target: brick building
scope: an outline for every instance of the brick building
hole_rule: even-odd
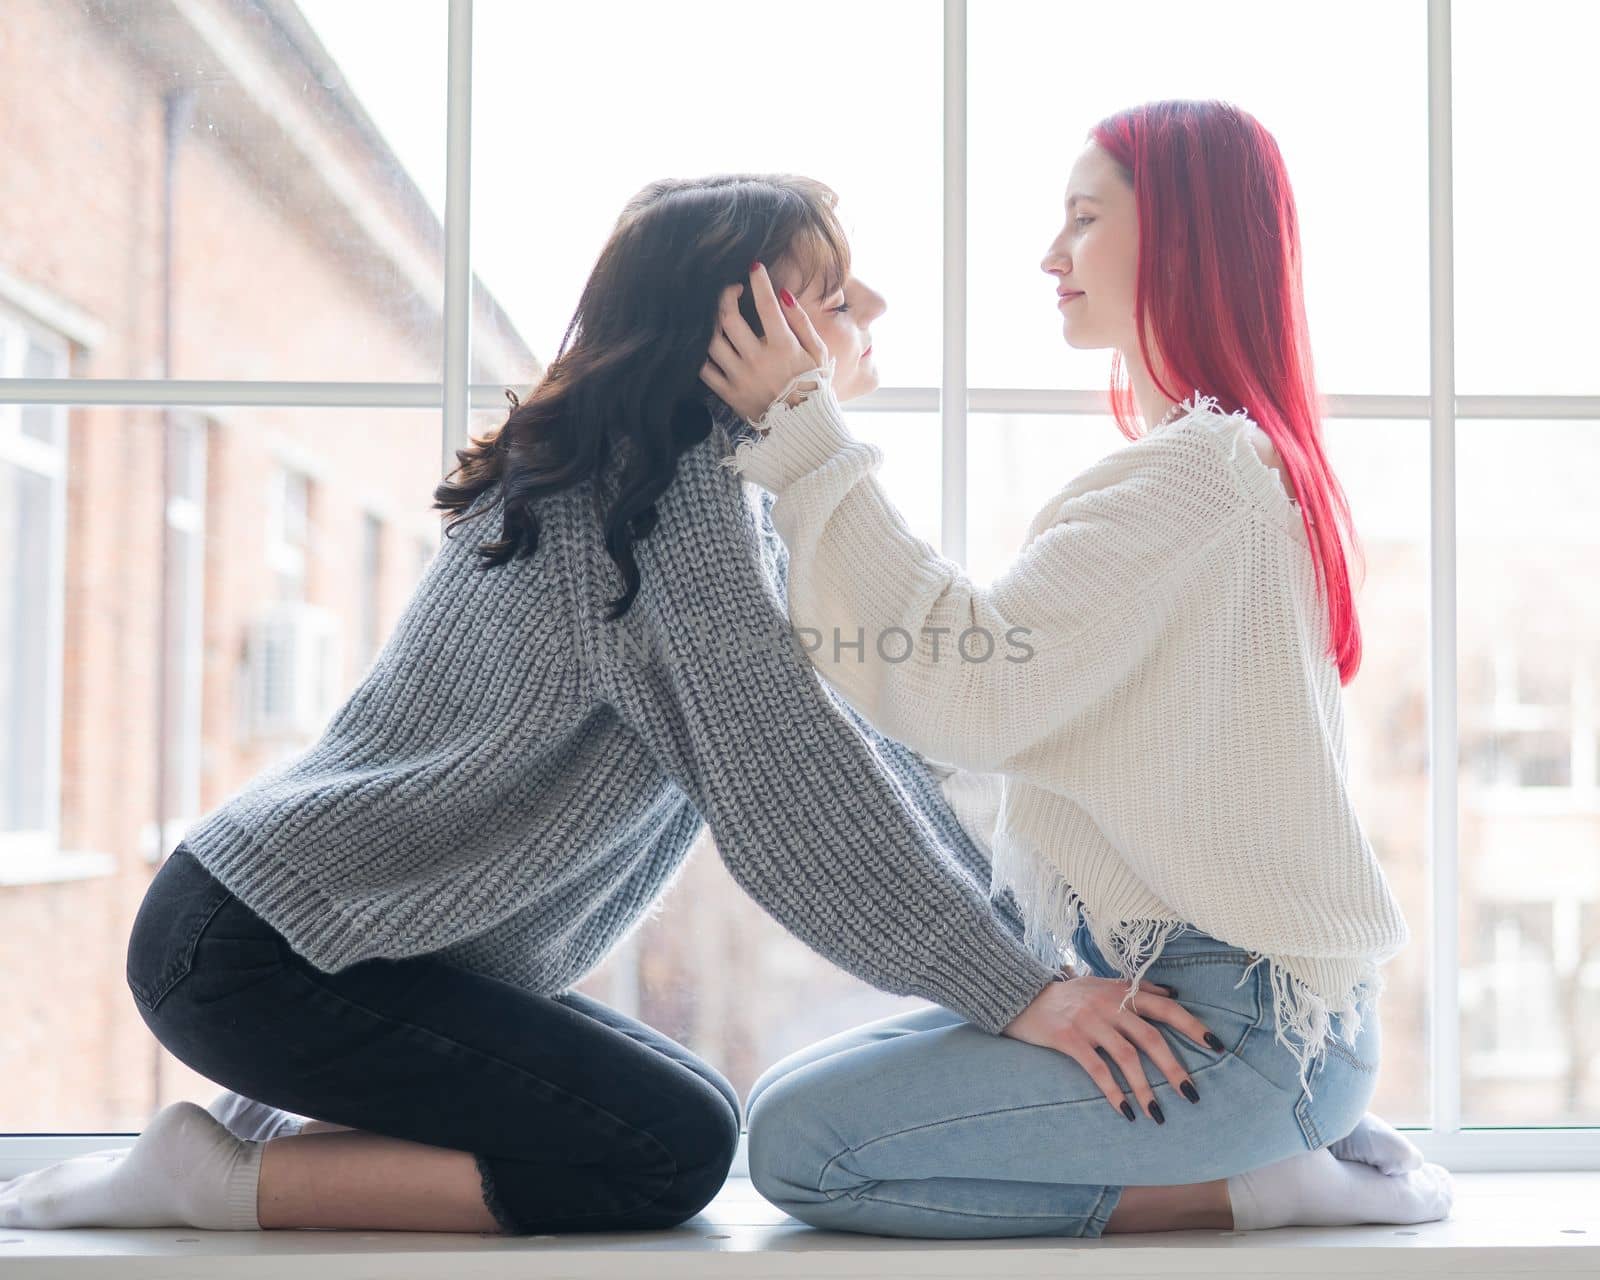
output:
[[[8,1131],[136,1130],[158,1104],[216,1092],[153,1043],[123,983],[127,930],[155,867],[191,822],[276,759],[306,742],[364,669],[438,543],[439,516],[428,508],[442,468],[440,412],[405,409],[59,407],[0,405],[0,714],[6,721],[0,766],[0,1075],[6,1082],[0,1128]],[[443,286],[442,227],[293,5],[210,0],[93,3],[11,0],[0,25],[0,377],[439,381]],[[481,289],[473,379],[523,387],[540,367]]]

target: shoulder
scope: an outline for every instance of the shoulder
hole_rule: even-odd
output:
[[[720,464],[727,451],[727,441],[715,426],[708,436],[685,449],[678,457],[669,483],[656,502],[661,521],[673,536],[745,536],[755,539],[758,521],[752,498],[746,494],[747,483]]]
[[[714,433],[691,446],[678,457],[671,481],[655,501],[657,518],[653,528],[632,545],[642,575],[641,596],[682,594],[707,595],[748,604],[767,595],[763,530],[770,528],[770,517],[763,508],[759,489],[719,464],[723,447]]]
[[[1199,434],[1227,444],[1230,455],[1236,447],[1242,445],[1250,448],[1261,462],[1286,476],[1281,459],[1270,437],[1245,408],[1227,413],[1218,406],[1214,397],[1200,397],[1196,400],[1183,402],[1187,411],[1177,419],[1148,438],[1166,435]]]
[[[1245,501],[1268,514],[1302,542],[1305,534],[1291,476],[1271,437],[1244,408],[1227,414],[1219,409],[1212,397],[1205,397],[1201,403],[1166,429],[1167,433],[1209,441]]]
[[[1241,506],[1241,498],[1222,453],[1197,415],[1188,416],[1115,449],[1069,480],[1034,517],[1028,536],[1030,541],[1052,525],[1074,520],[1176,522],[1192,533],[1202,525],[1209,525]]]

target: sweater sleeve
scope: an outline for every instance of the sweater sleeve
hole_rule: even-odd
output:
[[[884,991],[932,1000],[991,1033],[999,1033],[1057,976],[996,918],[984,894],[941,853],[934,830],[885,783],[868,742],[832,706],[788,628],[780,603],[762,570],[756,517],[735,479],[707,452],[692,450],[681,459],[677,480],[659,501],[660,519],[651,535],[635,544],[642,586],[630,612],[611,626],[638,628],[635,640],[617,646],[605,678],[616,691],[612,702],[656,753],[664,772],[688,795],[707,823],[734,880],[786,929],[838,966]]]
[[[1106,471],[1106,486],[1061,509],[1072,516],[1044,526],[996,582],[982,588],[910,530],[877,482],[881,450],[850,436],[828,376],[796,407],[774,406],[766,436],[740,443],[728,466],[774,493],[773,521],[789,550],[789,616],[812,661],[832,685],[878,729],[927,756],[979,772],[998,773],[1114,689],[1149,656],[1164,625],[1173,577],[1187,556],[1201,550],[1183,520],[1168,517],[1156,460],[1165,446],[1157,439],[1123,452],[1144,462]]]
[[[1026,928],[1013,892],[1008,887],[996,892],[993,886],[991,840],[993,831],[999,778],[931,763],[898,741],[881,734],[829,685],[819,681],[817,686],[825,692],[838,712],[851,721],[876,752],[888,777],[903,791],[906,803],[915,807],[937,832],[941,845],[951,852],[957,864],[989,898],[992,909],[1014,936],[1022,939]],[[761,532],[766,569],[780,598],[787,596],[788,553],[771,520],[772,493],[760,490]]]

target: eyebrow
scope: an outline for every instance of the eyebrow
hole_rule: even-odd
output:
[[[1075,193],[1067,199],[1067,208],[1070,210],[1079,200],[1097,204],[1101,202],[1095,197],[1086,193]]]

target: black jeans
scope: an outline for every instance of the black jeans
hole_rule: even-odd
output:
[[[545,997],[427,956],[361,961],[335,974],[317,970],[222,885],[181,843],[154,877],[131,928],[126,981],[150,1031],[177,1059],[228,1089],[282,1109],[358,1129],[475,1154],[487,1207],[505,1231],[515,1233],[657,1229],[677,1225],[702,1210],[724,1183],[741,1132],[738,1095],[719,1072],[667,1037],[577,992]]]

